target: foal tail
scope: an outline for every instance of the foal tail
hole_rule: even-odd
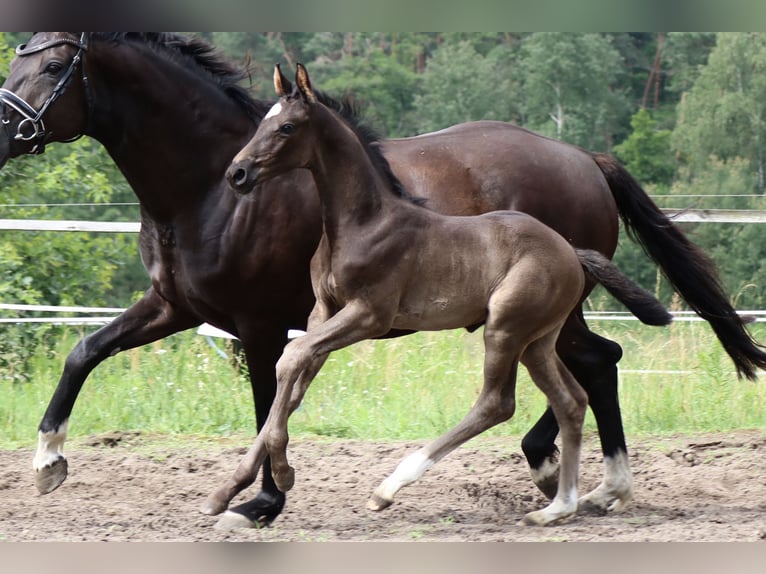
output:
[[[660,268],[678,293],[697,314],[708,322],[727,353],[734,362],[738,375],[755,381],[757,369],[766,369],[766,351],[751,336],[744,325],[750,321],[740,318],[729,301],[721,284],[713,261],[705,252],[691,242],[679,228],[659,209],[635,180],[612,156],[605,154],[591,154],[594,160],[603,173],[615,199],[618,210],[629,236],[640,244],[645,252]]]
[[[665,308],[652,294],[635,283],[620,271],[614,263],[600,253],[593,250],[575,249],[583,269],[612,295],[623,304],[640,320],[645,324],[660,326],[669,324],[672,320],[672,316]]]

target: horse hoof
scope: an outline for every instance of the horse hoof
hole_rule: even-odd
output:
[[[215,525],[214,528],[220,530],[248,529],[259,528],[262,526],[257,522],[253,521],[241,514],[230,511],[226,511],[220,518]]]
[[[575,512],[551,512],[544,509],[538,511],[527,513],[519,523],[519,525],[528,526],[548,526],[560,523],[569,518],[575,515]]]
[[[539,468],[530,468],[530,473],[534,483],[541,492],[550,500],[554,498],[558,490],[559,466],[557,454],[545,459]]]
[[[366,507],[370,510],[375,511],[379,511],[383,510],[387,508],[393,504],[393,500],[384,499],[380,496],[374,493],[368,500]]]
[[[610,513],[618,513],[624,510],[632,499],[632,494],[623,498],[618,496],[611,496],[601,497],[589,495],[578,500],[578,512],[580,513],[598,516],[604,516]]]
[[[282,492],[286,492],[290,490],[294,485],[295,479],[295,472],[293,468],[288,466],[287,470],[283,472],[277,473],[274,476],[275,483],[278,489]]]
[[[47,494],[53,491],[61,485],[67,477],[68,473],[68,463],[66,458],[61,457],[53,463],[38,470],[35,476],[35,484],[40,494]]]

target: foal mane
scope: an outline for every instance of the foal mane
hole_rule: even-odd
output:
[[[381,138],[377,131],[361,121],[359,107],[347,97],[338,99],[318,90],[313,91],[317,97],[318,101],[338,114],[342,119],[353,131],[362,145],[376,170],[381,174],[389,185],[390,190],[397,196],[407,200],[417,205],[425,205],[425,198],[419,198],[411,195],[393,172],[388,161],[383,154],[379,143]]]
[[[250,76],[246,67],[237,66],[230,61],[211,44],[199,37],[165,32],[93,32],[92,37],[115,43],[135,42],[146,45],[154,52],[214,83],[245,110],[252,119],[259,123],[270,107],[269,102],[253,98],[247,89],[241,85],[242,80]]]

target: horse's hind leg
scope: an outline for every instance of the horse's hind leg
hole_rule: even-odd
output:
[[[521,359],[528,370],[532,379],[545,394],[558,421],[561,430],[562,444],[557,492],[549,506],[541,510],[527,514],[523,520],[525,524],[544,525],[561,520],[575,513],[577,509],[577,483],[583,423],[587,401],[587,395],[555,353],[555,333],[551,333],[529,345]]]
[[[430,467],[457,447],[485,430],[510,418],[515,411],[515,387],[519,356],[523,345],[508,334],[491,328],[489,324],[485,328],[484,340],[485,344],[484,385],[476,403],[458,425],[431,443],[404,458],[399,464],[394,472],[379,485],[367,503],[367,507],[372,510],[381,510],[393,504],[395,495],[401,488],[418,480]]]

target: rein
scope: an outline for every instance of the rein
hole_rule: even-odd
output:
[[[45,147],[45,141],[47,134],[43,120],[43,116],[47,110],[66,89],[78,65],[80,65],[84,90],[86,95],[87,109],[87,115],[89,119],[92,104],[88,87],[88,80],[84,63],[84,58],[88,48],[88,36],[86,32],[82,32],[79,41],[73,38],[61,38],[53,39],[33,47],[29,47],[25,44],[19,45],[15,51],[17,56],[22,57],[41,52],[50,48],[66,44],[72,45],[78,48],[68,68],[59,80],[49,97],[45,101],[38,111],[22,98],[13,92],[4,88],[0,88],[0,103],[7,105],[21,115],[23,119],[19,122],[14,139],[25,141],[36,140],[28,154],[42,154]],[[10,121],[3,113],[2,120],[2,125],[8,125]],[[64,142],[70,142],[79,139],[84,134],[80,134]]]

